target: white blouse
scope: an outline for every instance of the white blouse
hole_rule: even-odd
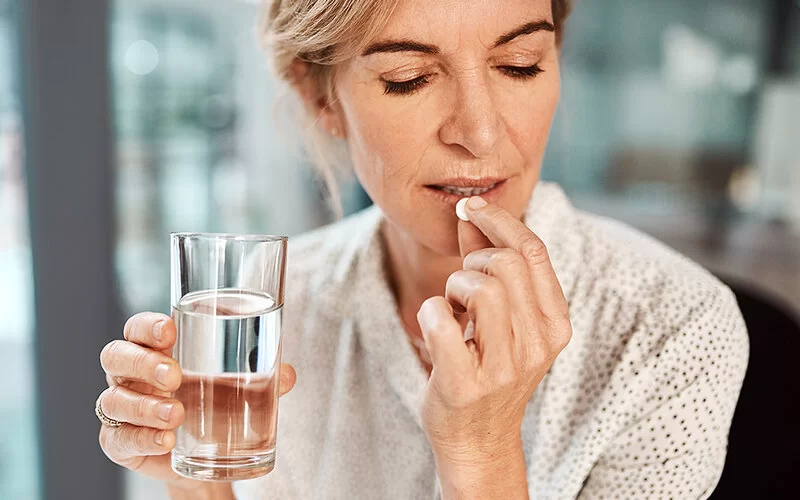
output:
[[[718,482],[725,460],[729,427],[745,373],[749,351],[747,332],[733,293],[708,272],[658,242],[620,223],[576,210],[556,184],[539,183],[525,217],[526,224],[545,241],[569,305],[574,337],[535,391],[526,411],[521,431],[531,499],[707,498]],[[265,477],[233,485],[238,499],[434,499],[440,496],[434,460],[418,418],[418,405],[428,378],[405,334],[383,266],[384,252],[379,232],[383,214],[374,206],[344,220],[290,241],[284,317],[283,360],[296,366],[298,377],[295,389],[280,401],[276,469]]]

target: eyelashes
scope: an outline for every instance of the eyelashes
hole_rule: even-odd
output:
[[[544,71],[538,64],[526,67],[506,66],[501,66],[497,68],[505,74],[513,78],[524,79],[534,77],[544,72]]]
[[[383,80],[385,87],[384,94],[407,95],[413,94],[429,83],[430,75],[424,75],[413,79],[399,82]],[[545,71],[537,64],[530,66],[523,67],[513,66],[498,66],[497,69],[510,78],[522,80],[534,78]]]
[[[396,82],[384,80],[385,88],[384,94],[398,94],[407,95],[412,94],[418,90],[429,82],[429,76],[425,75],[426,76],[421,76],[408,81]]]

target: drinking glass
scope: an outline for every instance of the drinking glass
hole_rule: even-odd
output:
[[[231,481],[257,477],[269,473],[274,468],[281,354],[281,311],[283,306],[287,237],[275,236],[198,233],[171,233],[171,307],[178,334],[173,353],[183,372],[182,384],[174,395],[185,407],[185,421],[176,431],[176,444],[171,457],[172,468],[180,475],[194,479]]]

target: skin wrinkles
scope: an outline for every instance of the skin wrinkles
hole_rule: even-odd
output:
[[[410,0],[400,3],[384,29],[368,45],[401,40],[435,48],[431,51],[378,52],[354,58],[337,68],[334,86],[337,101],[325,111],[325,121],[345,131],[355,173],[368,194],[383,209],[387,222],[381,230],[387,246],[400,311],[412,334],[419,334],[414,315],[424,299],[440,293],[449,274],[460,268],[455,209],[431,197],[427,185],[451,178],[508,177],[499,205],[520,219],[539,176],[552,119],[559,101],[560,71],[554,32],[545,29],[522,35],[495,47],[502,36],[521,28],[552,23],[549,0],[513,0],[505,2],[426,2]],[[401,82],[429,74],[428,82],[409,95],[386,94],[386,80]],[[531,78],[513,78],[499,70],[498,66],[529,67],[537,64],[543,72]]]

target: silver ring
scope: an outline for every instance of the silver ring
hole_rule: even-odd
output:
[[[97,399],[95,407],[95,414],[102,424],[114,428],[119,427],[124,423],[119,421],[112,419],[104,414],[101,405],[102,393],[101,396]]]

